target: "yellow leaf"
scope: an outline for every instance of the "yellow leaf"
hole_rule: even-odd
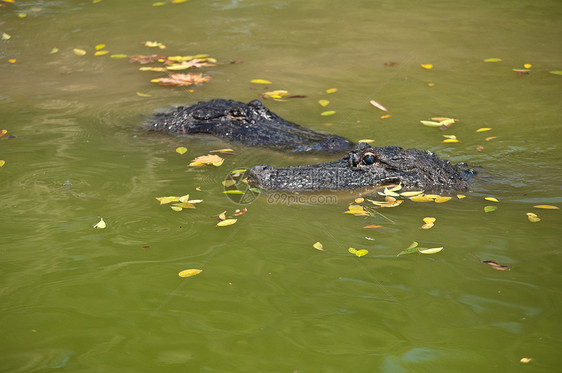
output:
[[[167,204],[173,202],[178,202],[180,201],[179,197],[173,196],[168,196],[166,197],[156,197],[156,198],[160,203],[160,205]]]
[[[224,226],[228,226],[233,224],[237,222],[238,219],[225,219],[216,224],[216,226],[220,226],[218,227]]]
[[[444,143],[456,143],[460,141],[457,139],[449,138],[442,141]]]
[[[221,149],[211,150],[208,152],[212,153],[230,153],[234,152],[234,150],[229,148],[223,148],[225,149]]]
[[[433,202],[438,203],[443,203],[448,201],[451,200],[452,197],[449,197],[439,196],[433,200],[435,201]]]
[[[420,228],[425,229],[429,229],[433,227],[435,225],[432,223],[427,223],[421,226],[423,227]]]
[[[386,119],[391,117],[393,115],[387,114],[385,115],[381,115],[380,118],[382,119]]]
[[[402,189],[402,185],[400,184],[399,184],[395,186],[390,188],[386,188],[388,191],[393,192],[397,191]]]
[[[484,199],[488,201],[497,202],[499,202],[496,198],[490,197],[485,197]]]
[[[181,209],[187,208],[189,209],[193,209],[196,207],[191,203],[184,202],[180,203],[176,203],[171,207],[177,207]],[[190,200],[189,202],[191,202]]]
[[[100,50],[106,47],[106,45],[104,44],[99,44],[95,46],[96,51],[97,50]]]
[[[357,143],[361,142],[368,143],[372,143],[376,140],[370,139],[361,139],[357,141]]]
[[[82,49],[74,48],[73,51],[74,54],[78,56],[82,56],[86,54],[87,53],[86,51]]]
[[[434,223],[436,220],[436,218],[432,217],[427,217],[423,218],[423,221],[427,224]]]
[[[226,211],[228,210],[224,210],[223,212],[216,216],[220,219],[218,220],[221,220],[222,221],[226,219]]]
[[[357,250],[355,253],[356,256],[359,257],[366,255],[368,252],[368,250],[363,249],[361,250]]]
[[[528,357],[524,357],[520,359],[520,361],[521,363],[526,364],[530,363],[533,359]]]
[[[114,54],[110,56],[110,58],[119,59],[127,58],[129,56],[125,54]]]
[[[489,59],[485,59],[484,62],[501,62],[502,60],[498,58],[487,58]]]
[[[428,83],[429,88],[430,87],[434,87],[435,85],[435,83],[430,83],[432,82]]]
[[[442,123],[433,121],[427,121],[423,120],[421,121],[420,121],[423,125],[431,127],[440,127]]]
[[[433,67],[433,65],[431,64],[421,64],[421,68],[422,67],[425,69],[432,69]]]
[[[418,242],[414,241],[412,243],[407,249],[412,249],[417,247],[418,246]]]
[[[331,102],[328,100],[319,100],[318,103],[322,106],[324,107],[328,105]]]
[[[189,277],[194,276],[202,272],[202,270],[200,269],[187,269],[178,273],[179,276],[182,277]]]
[[[329,88],[331,89],[327,89],[326,92],[328,94],[334,93],[338,91],[338,89],[336,88]]]
[[[359,216],[366,216],[370,214],[368,212],[364,210],[363,206],[359,205],[349,205],[348,207],[348,211],[345,211],[345,213],[354,214],[352,215]]]
[[[172,4],[178,4],[186,2],[188,0],[172,0]]]
[[[528,212],[530,213],[526,213],[527,216],[529,221],[532,222],[537,222],[541,220],[536,214],[532,213]]]
[[[201,166],[209,164],[212,164],[216,166],[220,166],[224,160],[224,159],[217,155],[213,154],[208,154],[210,155],[206,155],[200,156],[194,159],[189,165],[190,166],[194,167]]]
[[[457,197],[459,199],[467,198],[466,197],[466,195],[458,194]]]
[[[181,155],[182,155],[187,152],[187,148],[185,147],[179,147],[174,150]]]
[[[175,206],[170,206],[171,209],[177,212],[181,211],[184,209],[181,207],[177,206],[173,205]]]
[[[435,248],[431,248],[427,249],[419,250],[420,253],[425,254],[432,254],[437,253],[443,250],[443,247],[439,247]]]
[[[532,66],[532,64],[524,64],[524,68],[526,69],[530,69]]]
[[[289,92],[285,90],[273,90],[275,91],[267,92],[266,92],[263,94],[264,98],[278,99],[278,100],[283,98],[284,97],[289,95]]]
[[[14,57],[13,59],[9,59],[8,62],[12,64],[15,63],[16,63],[16,59]]]
[[[8,40],[12,37],[8,34],[3,32],[2,35],[1,40]]]
[[[475,131],[477,132],[482,132],[491,130],[493,128],[480,128]]]
[[[429,197],[425,195],[417,195],[409,198],[411,199],[409,200],[416,202],[431,202],[435,199],[430,197]]]
[[[441,135],[444,137],[450,139],[456,139],[456,136],[454,135]]]
[[[195,188],[197,192],[198,190],[199,192],[204,191],[200,188],[202,187],[197,187]]]
[[[533,207],[537,208],[544,209],[559,209],[559,207],[551,205],[536,205]]]
[[[106,228],[106,224],[103,219],[104,218],[100,218],[100,221],[96,224],[93,226],[93,228],[98,229],[102,229]]]
[[[498,137],[494,136],[491,136],[493,137],[489,137],[485,138],[485,141],[489,141]]]
[[[140,97],[146,98],[151,97],[153,96],[149,94],[145,94],[140,92],[136,92],[136,94]]]
[[[352,254],[356,254],[357,250],[354,248],[350,247],[349,249],[348,247],[348,252]]]
[[[94,54],[94,56],[101,56],[109,53],[108,51],[104,50],[99,50],[101,51],[96,51]]]
[[[27,14],[25,13],[22,13],[18,14],[19,19],[20,18],[24,18],[27,17]]]
[[[313,247],[318,250],[323,251],[324,251],[323,246],[320,242],[317,242],[313,244]]]
[[[162,72],[166,71],[166,68],[160,67],[141,67],[140,66],[139,71],[147,71],[158,72]]]
[[[364,198],[360,197],[358,199],[357,197],[354,201],[354,202],[359,204],[363,202],[364,202]]]
[[[321,116],[330,116],[336,114],[336,111],[325,111],[321,113]]]
[[[54,48],[53,47],[49,53],[51,54],[54,54],[59,52],[59,49],[55,47]]]
[[[251,83],[258,84],[272,84],[272,82],[264,79],[254,79],[250,81]]]
[[[189,200],[189,194],[186,194],[186,195],[179,197],[179,202],[183,203],[187,203]]]
[[[5,164],[6,163],[5,160],[0,160],[0,167],[3,167]]]
[[[190,200],[186,202],[189,202],[191,204],[195,204],[203,202],[204,201],[200,199],[198,200]]]

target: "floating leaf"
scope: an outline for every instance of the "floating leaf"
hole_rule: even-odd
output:
[[[174,4],[178,4],[186,2],[188,0],[172,0],[171,3]]]
[[[15,58],[13,59],[9,59],[8,62],[12,64],[15,63],[16,63],[16,59]]]
[[[486,260],[481,262],[487,264],[497,270],[506,271],[504,270],[509,270],[510,268],[509,266],[501,265],[493,261]]]
[[[536,205],[532,207],[543,209],[559,209],[559,207],[551,205]]]
[[[348,211],[345,211],[345,213],[354,214],[352,215],[359,216],[367,216],[370,214],[366,211],[365,211],[362,205],[349,205],[348,207]]]
[[[433,65],[431,64],[421,64],[421,67],[425,69],[432,69],[433,67]]]
[[[93,228],[98,229],[102,229],[106,228],[106,224],[103,219],[104,218],[100,218],[100,221],[96,224],[93,226]]]
[[[466,197],[466,195],[458,194],[457,197],[459,199],[467,198]]]
[[[423,227],[420,228],[425,229],[429,229],[433,227],[435,225],[432,223],[427,223],[421,226]]]
[[[171,209],[177,212],[182,211],[183,209],[182,207],[176,206],[170,206]]]
[[[491,130],[493,128],[480,128],[475,131],[477,132],[483,132]]]
[[[438,248],[420,249],[419,251],[420,253],[425,254],[432,254],[437,253],[443,250],[443,247],[436,247]]]
[[[455,138],[448,138],[442,141],[444,143],[455,143],[459,142],[459,140]]]
[[[528,212],[530,213],[526,213],[527,216],[529,221],[532,222],[539,222],[541,219],[536,214],[532,213]]]
[[[324,251],[323,246],[320,242],[317,242],[313,244],[313,247],[318,250],[323,251]]]
[[[185,147],[179,147],[174,150],[181,155],[182,155],[187,152],[187,148]]]
[[[397,256],[414,253],[418,251],[417,247],[419,243],[414,241],[409,247],[397,254]]]
[[[441,135],[444,137],[448,139],[456,139],[456,136],[454,135]]]
[[[348,250],[349,253],[354,254],[358,251],[354,248],[351,248],[351,246]]]
[[[227,210],[224,210],[224,211],[220,213],[220,214],[216,216],[218,219],[222,221],[226,219],[226,214]]]
[[[366,256],[364,255],[368,254],[368,250],[363,249],[361,250],[357,250],[355,253],[355,254],[357,257]]]
[[[251,83],[258,84],[272,84],[272,82],[264,79],[254,79],[250,81]]]
[[[202,272],[202,270],[200,269],[187,269],[178,273],[179,277],[189,277],[194,276]]]
[[[73,51],[74,54],[78,56],[83,56],[87,53],[86,51],[82,49],[74,48]]]
[[[218,153],[227,154],[231,154],[235,151],[234,150],[229,148],[225,148],[223,149],[219,149],[208,151],[211,153]]]
[[[417,195],[409,198],[411,199],[409,200],[416,202],[431,202],[435,199],[432,197],[430,197],[426,195]]]
[[[182,74],[172,73],[167,77],[152,79],[151,82],[158,83],[164,85],[189,86],[195,84],[201,84],[210,81],[211,79],[210,75],[203,76],[203,74],[198,74],[192,73]]]
[[[331,89],[327,89],[326,92],[328,94],[334,93],[338,91],[338,89],[336,88],[329,88]]]
[[[2,34],[1,40],[6,41],[4,40],[8,40],[12,37],[10,35],[4,32]]]
[[[359,204],[363,202],[364,202],[364,198],[362,197],[358,197],[360,198],[357,198],[353,201],[358,204]]]
[[[489,141],[498,137],[494,136],[491,136],[493,137],[489,137],[485,138],[485,141]]]
[[[497,206],[486,206],[485,205],[484,210],[486,213],[495,211],[497,210]]]
[[[153,7],[157,7],[166,5],[166,3],[164,2],[156,2],[152,4]]]
[[[424,223],[428,224],[433,223],[436,221],[436,218],[432,217],[427,217],[423,218]]]
[[[498,202],[500,201],[493,197],[485,197],[484,199],[488,201],[494,202]]]
[[[440,196],[439,196],[433,200],[435,201],[433,202],[438,203],[444,203],[452,199],[452,197]]]
[[[263,96],[265,99],[269,99],[280,100],[289,95],[289,92],[285,90],[275,90],[273,91],[264,93]]]
[[[247,208],[245,208],[241,210],[237,209],[235,211],[233,214],[233,216],[238,216],[242,215],[247,212]]]
[[[237,194],[241,195],[245,194],[245,192],[241,190],[226,190],[222,192],[225,194]],[[227,186],[226,184],[225,186]]]
[[[324,107],[328,105],[331,102],[328,100],[319,100],[318,103],[322,106]]]
[[[148,47],[152,47],[153,48],[157,47],[161,49],[165,49],[166,47],[165,45],[160,42],[154,41],[146,41],[142,43],[142,44]]]
[[[323,116],[330,116],[336,114],[336,111],[325,111],[320,114]]]
[[[108,54],[109,52],[105,50],[99,50],[101,51],[96,51],[94,54],[94,56],[100,56]]]
[[[219,166],[223,163],[224,159],[217,155],[213,154],[208,154],[210,155],[206,155],[200,156],[194,159],[189,165],[189,166],[196,167],[211,164],[218,167]]]
[[[216,224],[216,226],[222,227],[223,226],[228,226],[233,224],[237,222],[238,219],[225,219]]]
[[[227,187],[227,188],[232,186],[236,184],[236,180],[232,179],[226,179],[228,180],[223,180],[222,183],[223,186]]]
[[[386,115],[381,115],[380,118],[382,119],[386,119],[391,117],[393,115],[388,114]]]
[[[5,164],[6,163],[5,160],[0,160],[0,167],[3,167]]]
[[[183,203],[187,203],[189,200],[189,194],[186,194],[186,195],[179,197],[179,201]]]
[[[476,151],[481,152],[485,151],[484,150],[484,147],[480,145],[476,147]]]
[[[383,111],[388,112],[388,109],[387,109],[379,103],[378,102],[374,100],[369,100],[370,104]]]
[[[361,139],[356,142],[358,143],[362,142],[367,143],[372,143],[376,140],[370,139]]]
[[[525,64],[523,65],[525,69],[530,69],[532,66],[532,64]]]
[[[129,56],[125,54],[114,54],[109,57],[115,59],[121,59],[126,58]]]
[[[176,196],[168,196],[166,197],[156,197],[156,198],[160,203],[160,205],[166,204],[174,202],[179,202],[180,200],[180,198]]]
[[[423,125],[431,127],[440,127],[442,123],[433,121],[427,121],[423,120],[421,121],[420,121]]]
[[[484,62],[499,62],[503,61],[499,58],[487,58],[489,59],[485,59]]]
[[[556,75],[562,75],[562,70],[557,70],[559,71],[549,71],[549,73]]]
[[[49,53],[50,54],[55,54],[59,52],[59,49],[55,47],[54,48],[53,47]]]
[[[367,229],[371,229],[382,228],[382,225],[368,225],[363,227],[363,228]]]
[[[195,209],[195,206],[191,203],[183,202],[181,203],[175,203],[172,207],[171,205],[172,209],[173,209],[177,211],[181,211],[182,208],[183,209]],[[179,208],[180,210],[176,210],[175,208]]]
[[[521,363],[526,364],[530,363],[533,359],[528,357],[524,357],[520,359],[520,361]]]

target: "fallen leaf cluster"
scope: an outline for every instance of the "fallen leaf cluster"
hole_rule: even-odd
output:
[[[177,212],[181,211],[184,209],[195,209],[195,204],[203,202],[203,200],[189,200],[189,194],[180,197],[176,196],[155,197],[160,203],[160,205],[168,204],[172,203],[171,209]]]

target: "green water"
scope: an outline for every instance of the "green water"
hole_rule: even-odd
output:
[[[0,372],[420,372],[553,372],[560,368],[561,289],[560,211],[532,208],[538,204],[562,205],[560,134],[562,77],[548,72],[562,69],[561,3],[550,1],[196,1],[152,7],[153,1],[20,1],[0,9],[0,30],[11,37],[0,42],[0,128],[9,132],[0,139],[0,211],[0,331]],[[265,104],[286,119],[356,140],[370,138],[377,144],[430,149],[445,158],[478,167],[480,175],[466,199],[439,204],[406,202],[369,219],[343,214],[354,195],[325,193],[331,203],[275,203],[275,194],[262,194],[234,226],[216,227],[215,215],[241,207],[225,197],[221,183],[232,169],[266,163],[278,166],[318,162],[335,158],[321,155],[289,155],[257,148],[246,148],[214,139],[181,138],[151,134],[140,128],[152,112],[212,98],[231,98],[246,102],[273,88],[308,97]],[[163,74],[137,71],[139,66],[109,54],[154,54],[176,55],[209,54],[223,64],[202,69],[213,81],[190,89],[159,86],[148,81]],[[158,204],[154,197],[189,194],[204,201],[193,210],[177,212]],[[221,167],[186,167],[190,160],[213,149],[234,147]],[[432,116],[451,116],[461,120],[445,132],[418,123]],[[395,256],[414,240],[424,247],[445,247],[439,254]],[[179,270],[201,268],[204,272],[192,278],[178,278]],[[474,257],[512,267],[510,271],[497,271]],[[164,51],[143,46],[140,42],[157,40],[167,45]],[[433,229],[420,230],[425,216],[438,218]],[[391,118],[369,104],[371,98],[389,108]],[[370,250],[360,259],[348,253],[348,247]],[[97,44],[106,44],[107,56],[93,56]],[[456,135],[460,143],[442,143],[443,134]],[[257,78],[273,81],[268,87],[248,83]],[[525,213],[537,213],[542,221],[531,224]],[[524,64],[532,64],[529,75],[517,76]],[[102,216],[108,227],[92,229]],[[179,145],[189,148],[184,156],[174,152]],[[318,240],[325,246],[322,253],[311,246]],[[329,118],[319,115],[326,109],[338,112]],[[324,109],[316,102],[322,98],[332,102]],[[85,49],[87,55],[75,56],[73,48]],[[495,212],[483,213],[486,205],[498,206]],[[487,58],[502,58],[502,62],[484,63]],[[362,229],[369,224],[383,225],[378,229]],[[524,356],[534,359],[528,364],[519,363]],[[485,201],[483,197],[496,197],[499,203]],[[419,65],[433,64],[431,71]]]

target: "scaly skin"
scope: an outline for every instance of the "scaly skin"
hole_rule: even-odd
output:
[[[337,136],[315,131],[285,120],[269,110],[258,100],[253,100],[247,104],[231,100],[216,99],[206,102],[201,102],[189,107],[179,107],[170,113],[157,115],[150,125],[152,130],[178,134],[208,134],[235,142],[250,146],[258,146],[287,151],[302,152],[311,152],[315,151],[328,152],[342,152],[350,149],[354,145],[350,140]]]
[[[372,147],[365,143],[359,143],[351,151],[338,161],[310,165],[281,168],[277,168],[267,165],[256,166],[250,170],[248,180],[250,184],[261,189],[293,192],[304,191],[351,189],[400,183],[405,190],[423,190],[427,192],[445,193],[470,189],[471,180],[476,173],[462,164],[455,165],[446,160],[443,160],[431,152],[414,149],[405,150],[399,146],[377,147]]]

